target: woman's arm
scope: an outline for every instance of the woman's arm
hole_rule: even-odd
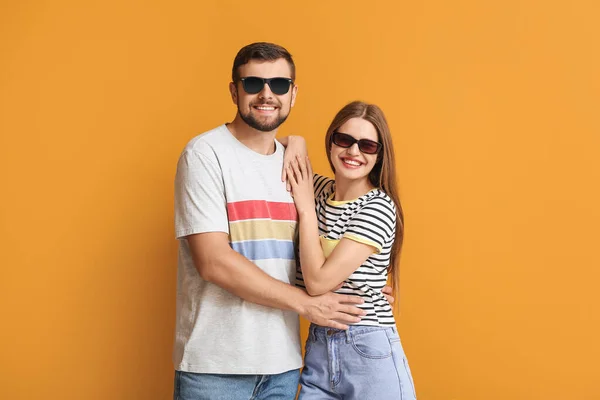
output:
[[[324,256],[319,237],[317,218],[314,205],[313,182],[313,175],[308,156],[304,159],[297,158],[288,169],[287,175],[292,187],[292,192],[299,218],[300,252],[300,261],[305,285],[308,293],[312,295],[317,295],[325,293],[333,289],[346,279],[372,254],[377,251],[375,247],[346,238],[342,239],[328,258]]]
[[[297,159],[299,157],[304,158],[308,156],[306,142],[303,137],[294,135],[290,135],[278,139],[281,144],[286,148],[284,155],[283,167],[282,170],[281,181],[284,182],[287,180],[287,166],[291,165],[292,161]],[[289,179],[286,184],[287,191],[291,191],[291,187]]]

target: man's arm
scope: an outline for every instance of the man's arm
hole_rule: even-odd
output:
[[[274,308],[295,311],[311,322],[320,325],[340,329],[346,329],[348,323],[355,323],[361,320],[355,315],[365,315],[364,311],[352,304],[364,303],[359,296],[343,295],[329,292],[319,296],[310,296],[302,290],[271,277],[250,261],[235,251],[229,246],[227,233],[221,232],[210,232],[191,235],[187,237],[194,263],[200,275],[203,279],[216,285],[247,301]]]

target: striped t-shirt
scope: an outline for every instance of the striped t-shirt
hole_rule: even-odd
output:
[[[319,232],[324,255],[328,257],[342,238],[346,238],[369,245],[374,248],[374,253],[347,278],[337,293],[356,295],[364,298],[364,303],[360,307],[368,312],[357,325],[393,325],[395,322],[391,307],[381,291],[386,284],[387,278],[387,269],[389,265],[392,246],[395,238],[396,226],[396,208],[391,198],[382,189],[374,189],[359,198],[348,201],[334,201],[335,181],[331,179],[315,174],[314,181],[315,201]],[[297,286],[305,287],[300,268],[297,272]]]

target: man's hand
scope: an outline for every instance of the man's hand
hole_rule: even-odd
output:
[[[366,315],[366,311],[360,309],[352,304],[361,304],[364,302],[361,297],[350,295],[345,295],[329,292],[322,295],[310,297],[303,306],[299,313],[307,320],[318,325],[339,329],[348,329],[347,324],[360,322],[360,316]]]
[[[382,292],[385,297],[391,306],[394,303],[395,299],[392,295],[393,294],[392,287],[386,285],[382,290]]]

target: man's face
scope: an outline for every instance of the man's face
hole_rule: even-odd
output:
[[[240,117],[251,127],[260,131],[266,132],[270,132],[278,128],[287,118],[295,102],[297,91],[297,85],[291,85],[287,93],[280,95],[274,94],[268,84],[264,84],[261,91],[256,94],[248,94],[244,89],[242,82],[238,81],[230,84],[230,90],[233,102],[237,105]],[[291,78],[291,71],[288,62],[284,59],[279,59],[275,61],[265,61],[251,60],[250,62],[239,67],[239,74],[240,78],[252,77],[269,78],[281,77],[286,78]]]

